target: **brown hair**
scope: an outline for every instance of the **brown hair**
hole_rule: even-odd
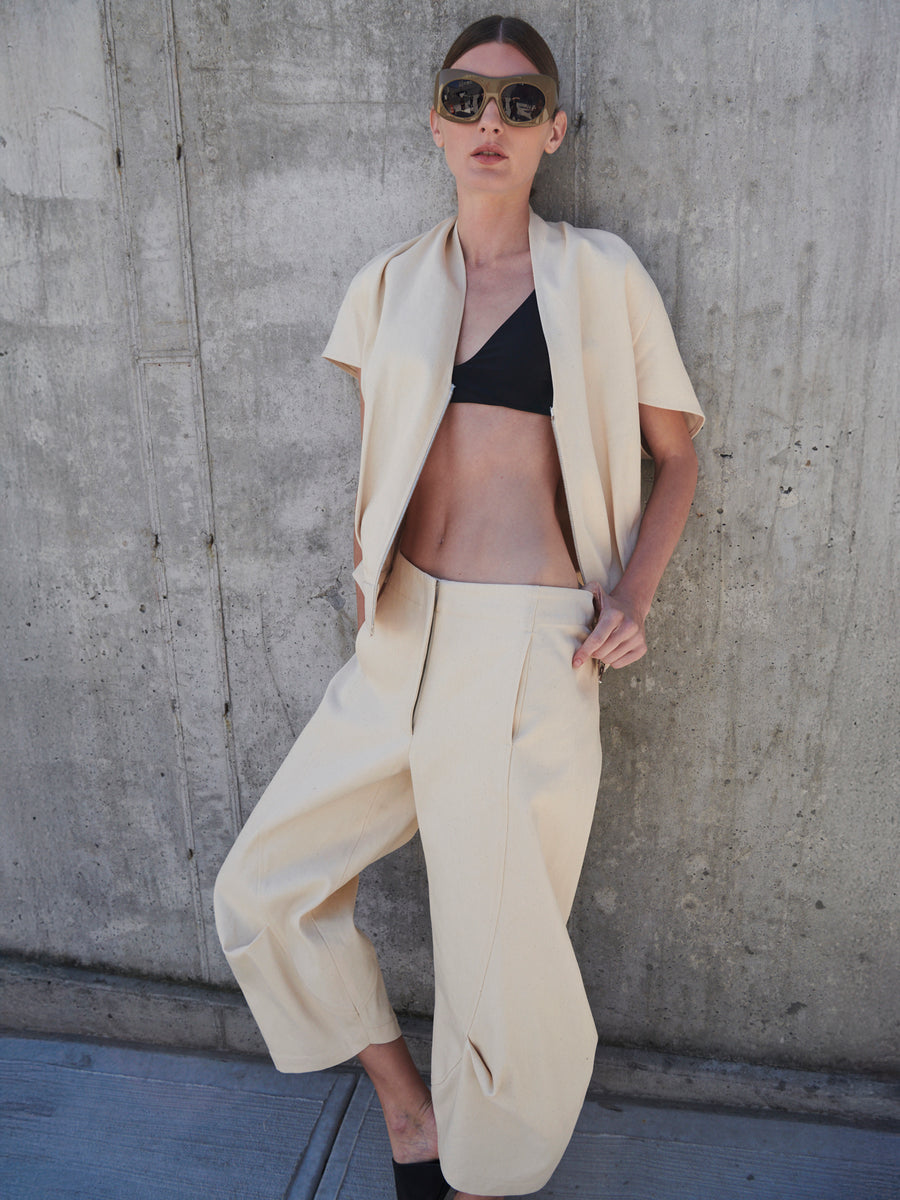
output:
[[[528,23],[520,18],[495,15],[478,20],[462,31],[450,48],[442,64],[443,69],[449,68],[466,52],[480,45],[494,42],[512,45],[518,49],[534,64],[537,73],[547,75],[554,79],[559,91],[559,73],[553,54],[542,36]]]

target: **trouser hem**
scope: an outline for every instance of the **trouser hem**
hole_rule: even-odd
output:
[[[274,1066],[280,1073],[304,1073],[332,1068],[350,1060],[371,1044],[384,1044],[395,1040],[402,1035],[399,1025],[395,1020],[374,1026],[363,1032],[357,1041],[349,1041],[339,1050],[323,1051],[317,1054],[297,1055],[277,1055],[270,1052]]]

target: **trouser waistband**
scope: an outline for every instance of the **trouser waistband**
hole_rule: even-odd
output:
[[[410,602],[448,614],[468,615],[483,620],[498,620],[510,625],[518,624],[525,628],[532,628],[536,625],[583,625],[588,632],[594,623],[594,606],[592,593],[585,589],[532,584],[489,583],[448,580],[428,575],[397,551],[389,579],[385,586],[400,591]]]

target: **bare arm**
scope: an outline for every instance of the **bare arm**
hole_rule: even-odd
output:
[[[620,668],[636,661],[647,652],[644,623],[660,580],[686,523],[697,480],[697,459],[683,414],[677,411],[640,405],[639,409],[641,430],[655,464],[654,482],[642,520],[636,546],[621,580],[609,594],[597,582],[590,583],[601,611],[595,628],[572,658],[574,668],[592,656],[611,667]]]

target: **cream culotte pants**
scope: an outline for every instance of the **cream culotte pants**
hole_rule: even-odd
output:
[[[566,926],[592,822],[601,765],[596,663],[573,670],[570,658],[593,624],[593,598],[585,589],[437,581],[399,555],[379,601],[374,636],[362,629],[354,656],[331,681],[323,700],[255,808],[222,867],[215,888],[216,921],[223,948],[279,1070],[297,1073],[329,1067],[400,1033],[371,944],[352,922],[359,871],[420,832],[427,868],[435,963],[435,1002],[431,1083],[443,1172],[455,1189],[502,1196],[537,1190],[548,1180],[569,1142],[591,1074],[597,1035]]]

